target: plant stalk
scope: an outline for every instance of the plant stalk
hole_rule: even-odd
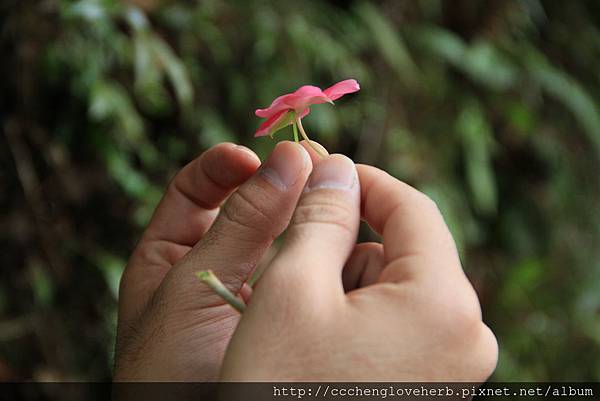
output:
[[[293,129],[294,139],[296,143],[299,143],[299,139],[297,126],[295,120],[292,125],[293,127]],[[294,115],[294,119],[295,118],[295,114],[293,111]]]
[[[245,303],[234,295],[231,291],[228,290],[225,286],[211,270],[202,271],[196,272],[196,276],[203,282],[207,285],[218,295],[222,298],[230,305],[241,314],[243,313],[246,307]]]
[[[302,136],[307,142],[311,147],[314,150],[323,158],[327,158],[327,155],[323,153],[320,149],[313,145],[311,141],[308,137],[302,125],[301,120],[301,119],[296,116],[295,118],[295,122],[299,129]]]

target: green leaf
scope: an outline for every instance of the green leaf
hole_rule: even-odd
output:
[[[536,114],[523,102],[514,101],[509,103],[506,107],[506,116],[518,133],[526,136],[532,133],[537,123]]]
[[[526,65],[531,75],[544,89],[547,93],[560,101],[572,112],[595,149],[596,153],[600,156],[600,113],[594,100],[588,93],[581,84],[564,72],[551,65],[543,54],[534,49],[532,49],[528,52],[529,56],[526,61]]]
[[[170,109],[170,100],[166,89],[163,84],[163,76],[162,65],[156,56],[154,56],[151,37],[148,33],[142,32],[134,35],[133,39],[134,51],[134,61],[135,83],[134,85],[136,96],[140,101],[141,106],[146,110],[154,114],[161,114],[165,111]]]
[[[128,23],[134,30],[138,32],[145,31],[149,29],[150,25],[146,16],[139,8],[133,6],[129,6],[125,12],[125,16]]]
[[[518,74],[516,68],[500,53],[498,49],[488,42],[483,40],[478,40],[471,45],[467,50],[463,58],[459,58],[458,65],[464,69],[470,76],[474,80],[496,90],[506,90],[514,84]]]
[[[289,111],[285,113],[283,118],[276,124],[272,127],[269,133],[270,137],[273,138],[274,134],[278,131],[294,123],[294,112]]]
[[[81,18],[89,21],[90,22],[96,22],[101,20],[107,17],[107,13],[104,5],[100,1],[96,0],[81,0],[69,5],[65,11],[65,16],[68,17]]]
[[[186,69],[184,65],[162,38],[156,35],[152,35],[150,39],[154,55],[160,63],[170,81],[173,86],[177,99],[180,105],[185,107],[189,106],[193,98],[193,88]]]
[[[462,71],[475,81],[495,90],[504,90],[514,85],[519,74],[517,68],[491,43],[481,39],[474,42],[471,46],[467,46],[463,40],[456,34],[441,28],[428,26],[417,30],[414,36],[428,51]]]
[[[413,36],[416,40],[430,52],[448,62],[454,65],[460,65],[466,51],[466,46],[464,42],[459,36],[452,32],[436,26],[426,25],[415,30]]]
[[[456,131],[461,138],[464,152],[466,173],[474,204],[478,211],[485,214],[490,214],[495,213],[497,206],[497,194],[495,178],[491,162],[491,154],[493,142],[490,128],[483,111],[477,102],[468,102],[461,113],[457,121]]]
[[[126,261],[123,259],[113,254],[106,251],[101,250],[94,253],[96,264],[101,271],[105,279],[107,285],[114,299],[118,299],[119,286],[121,277]]]
[[[124,88],[119,84],[115,82],[105,81],[98,81],[91,90],[90,95],[90,100],[89,113],[91,118],[97,121],[112,121],[119,125],[120,133],[127,136],[130,141],[135,142],[139,140],[143,135],[143,123],[128,94]]]
[[[52,301],[55,289],[52,279],[47,270],[47,267],[43,265],[40,261],[34,259],[30,265],[31,277],[31,284],[34,296],[39,304],[45,306],[49,305]]]
[[[356,14],[361,18],[372,33],[372,39],[386,61],[397,73],[400,79],[406,84],[414,84],[418,74],[417,68],[402,38],[396,28],[386,16],[381,13],[380,9],[371,3],[367,2],[362,2],[356,8]]]
[[[500,297],[503,303],[507,306],[524,303],[528,303],[528,296],[536,287],[540,285],[540,281],[544,272],[543,266],[540,260],[535,259],[523,261],[510,269],[507,274],[504,280],[504,285],[501,291]]]

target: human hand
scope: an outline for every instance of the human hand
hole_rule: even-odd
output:
[[[121,281],[114,381],[148,380],[153,381],[208,381],[217,380],[226,348],[240,315],[196,278],[194,272],[211,268],[232,292],[247,298],[251,290],[244,284],[271,243],[287,226],[312,167],[311,158],[318,159],[314,150],[291,142],[283,142],[278,144],[269,158],[259,170],[260,160],[251,150],[231,144],[222,144],[215,146],[187,165],[174,178],[131,257]],[[219,205],[229,196],[228,200],[219,212]]]
[[[357,170],[351,160],[340,155],[334,155],[316,164],[287,231],[286,241],[255,287],[251,301],[236,330],[226,354],[222,374],[224,381],[459,381],[482,382],[491,375],[497,363],[497,344],[494,335],[482,321],[480,306],[474,290],[463,272],[454,242],[436,205],[422,193],[373,167],[359,165]],[[362,209],[362,218],[383,237],[383,243],[355,244]]]

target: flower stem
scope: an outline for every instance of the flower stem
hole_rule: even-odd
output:
[[[311,147],[314,150],[323,158],[327,158],[327,155],[323,153],[320,149],[315,146],[308,137],[302,125],[301,120],[300,118],[296,117],[295,118],[295,125],[297,125],[299,129],[302,136]]]
[[[218,295],[222,298],[236,310],[240,313],[243,313],[246,307],[245,303],[228,290],[224,285],[218,278],[211,270],[207,270],[196,272],[196,276],[203,282],[207,285]]]
[[[292,124],[293,128],[294,139],[297,144],[299,141],[298,131],[297,126],[295,120]]]

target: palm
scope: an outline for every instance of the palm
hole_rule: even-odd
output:
[[[226,143],[215,146],[183,168],[173,180],[131,258],[122,278],[120,291],[115,380],[183,380],[196,381],[217,379],[226,348],[240,316],[194,275],[197,271],[212,269],[232,292],[237,294],[272,242],[287,226],[312,167],[306,156],[313,161],[320,157],[291,142],[284,142],[277,145],[270,158],[264,163],[263,174],[255,174],[261,162],[249,149]],[[274,176],[272,172],[283,167],[288,171],[287,185]]]

